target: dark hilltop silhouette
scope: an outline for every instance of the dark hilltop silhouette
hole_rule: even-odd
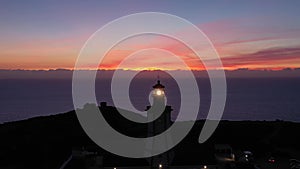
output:
[[[71,111],[62,114],[33,118],[26,120],[5,123],[0,126],[0,169],[7,169],[78,169],[115,168],[216,168],[235,168],[240,169],[255,168],[289,168],[291,163],[296,163],[299,161],[292,159],[300,159],[300,123],[281,121],[221,121],[216,131],[208,141],[202,144],[198,144],[198,138],[204,122],[203,120],[197,120],[192,129],[187,136],[177,145],[171,150],[155,157],[138,159],[121,157],[108,152],[98,146],[88,137],[79,124],[75,111]],[[148,137],[149,135],[149,124],[137,123],[127,119],[119,113],[115,107],[107,105],[105,102],[100,102],[99,108],[107,122],[116,130],[124,134],[134,137]],[[172,125],[170,114],[172,111],[172,106],[166,106],[165,110],[159,118],[152,122],[152,128],[150,135],[155,135],[160,133]],[[127,115],[142,119],[146,117],[127,111]],[[164,86],[159,83],[153,89],[163,89]],[[85,108],[91,106],[98,106],[93,104],[86,104]],[[183,124],[188,122],[179,122]],[[145,108],[149,110],[149,106]],[[160,95],[163,93],[156,93]]]

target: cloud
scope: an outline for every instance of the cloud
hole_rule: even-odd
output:
[[[293,67],[299,67],[300,63],[298,59],[299,55],[300,29],[277,26],[273,24],[263,24],[266,20],[254,18],[256,19],[236,19],[220,20],[197,25],[212,41],[224,63],[225,68],[232,69],[249,67],[250,68],[264,68]],[[0,55],[1,59],[0,68],[11,69],[48,69],[61,67],[66,68],[71,68],[73,67],[79,52],[84,42],[89,36],[85,34],[69,37],[38,39],[33,39],[30,41],[23,41],[7,43],[3,41],[0,46]],[[202,69],[203,65],[196,55],[183,44],[173,39],[162,36],[147,35],[149,36],[143,36],[133,37],[115,46],[106,56],[102,63],[100,68],[111,69],[116,68],[119,63],[127,56],[136,51],[151,48],[157,48],[169,51],[180,57],[193,69]],[[149,54],[141,57],[127,68],[142,67],[145,62],[156,64],[158,68],[169,67],[174,67],[175,70],[181,67],[168,60],[168,57],[162,55],[160,59],[155,59]],[[186,28],[177,33],[182,35],[190,33],[189,28]],[[83,68],[96,68],[99,66],[92,63]],[[206,58],[206,49],[198,49]]]
[[[272,48],[266,49],[252,53],[242,55],[238,55],[224,58],[222,58],[223,64],[227,67],[246,67],[250,65],[254,65],[259,68],[260,67],[266,67],[270,66],[277,67],[288,67],[288,65],[294,65],[291,63],[300,63],[300,45],[299,47],[281,48]],[[295,67],[299,67],[299,64],[298,66]],[[290,66],[293,67],[295,66]]]

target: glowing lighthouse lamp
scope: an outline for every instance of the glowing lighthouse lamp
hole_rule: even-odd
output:
[[[157,96],[163,96],[164,95],[164,91],[160,89],[156,89],[155,91],[154,89],[154,94]]]
[[[157,84],[156,84],[152,87],[154,88],[153,93],[154,96],[164,96],[165,95],[164,90],[165,86],[164,86],[160,83],[160,79],[159,81],[158,79]]]

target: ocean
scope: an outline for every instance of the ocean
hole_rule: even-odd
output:
[[[227,81],[227,100],[222,120],[280,120],[300,122],[300,78],[229,78]],[[44,116],[66,112],[74,109],[72,101],[72,79],[0,79],[0,123],[25,119],[38,116]],[[131,82],[129,94],[132,104],[139,110],[144,110],[149,103],[149,94],[152,86],[156,83],[156,79],[146,78],[136,78]],[[175,119],[179,109],[181,100],[180,96],[180,92],[176,83],[173,78],[162,78],[161,81],[166,87],[166,92],[168,103],[174,109],[173,118]],[[197,78],[201,98],[198,119],[205,119],[210,106],[210,84],[208,78]],[[96,94],[98,102],[105,101],[110,105],[114,105],[110,93],[110,79],[98,79],[96,82]]]

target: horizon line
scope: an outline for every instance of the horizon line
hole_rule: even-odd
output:
[[[151,68],[150,69],[146,68],[137,68],[131,69],[127,68],[123,69],[105,68],[92,69],[88,68],[77,69],[69,68],[48,68],[42,69],[44,68],[38,69],[25,69],[27,68],[21,69],[1,69],[0,67],[0,71],[72,71],[76,70],[85,71],[95,71],[93,70],[102,71],[113,71],[117,70],[130,71],[189,71],[188,69],[177,69]],[[242,70],[255,71],[274,71],[293,70],[300,70],[300,67],[280,67],[276,68],[237,68],[233,69],[229,68],[217,69],[190,69],[190,71],[199,71],[215,70],[234,71]]]

